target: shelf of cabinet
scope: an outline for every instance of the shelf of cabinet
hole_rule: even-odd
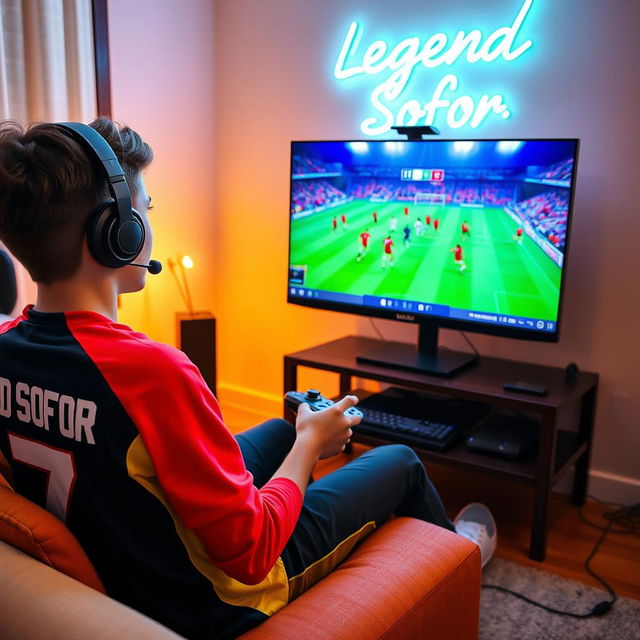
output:
[[[590,458],[593,422],[598,382],[598,374],[583,371],[576,379],[567,380],[564,369],[482,356],[475,365],[464,370],[450,379],[409,371],[357,362],[358,355],[374,350],[383,343],[379,340],[350,336],[286,355],[284,359],[284,392],[297,389],[297,367],[306,367],[334,372],[340,376],[340,395],[351,392],[353,377],[372,380],[426,392],[487,403],[496,408],[522,412],[540,421],[540,435],[537,449],[521,460],[510,460],[469,451],[462,443],[444,452],[413,447],[422,459],[499,477],[505,481],[522,483],[534,487],[535,494],[531,536],[530,557],[537,560],[545,560],[549,495],[552,488],[574,464],[575,472],[572,499],[577,504],[584,503]],[[505,391],[502,384],[510,380],[524,380],[541,383],[549,389],[545,396],[535,396]],[[387,444],[392,440],[363,434],[356,431],[352,440],[372,446]],[[573,410],[577,414],[576,424],[560,427],[561,416]]]

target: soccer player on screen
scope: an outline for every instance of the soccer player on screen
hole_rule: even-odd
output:
[[[374,223],[376,223],[377,225],[378,220],[378,216],[376,211],[373,211],[373,215],[372,213]]]
[[[407,216],[409,215],[409,209],[406,205],[404,208],[404,215]]]
[[[343,227],[343,229],[347,227],[347,219],[345,213],[342,213],[341,216],[341,220]]]
[[[434,218],[433,223],[434,231],[436,231],[437,232],[439,228],[440,222],[439,218]]]
[[[512,240],[517,242],[520,246],[522,244],[523,236],[523,228],[519,226],[516,230]]]
[[[414,223],[414,228],[417,236],[422,236],[423,227],[422,222],[418,217]]]
[[[462,237],[463,240],[468,237],[470,237],[470,228],[469,223],[465,220],[464,220],[461,225],[461,229]]]
[[[388,261],[391,267],[394,263],[393,252],[392,248],[394,243],[389,234],[383,241],[382,269],[386,268],[386,264]]]
[[[410,246],[410,236],[411,230],[408,224],[404,227],[403,231],[404,233],[403,244],[404,242],[404,247],[407,248]]]
[[[368,243],[370,238],[370,234],[368,230],[360,234],[359,240],[359,244],[358,253],[356,259],[358,262],[367,254],[368,250]]]
[[[337,219],[334,215],[332,222],[332,232],[337,230]]]
[[[393,215],[390,220],[390,224],[389,229],[390,233],[394,233],[396,231],[397,225],[397,218]]]
[[[426,215],[425,218],[425,222],[428,227],[432,226],[431,225],[431,221],[432,221],[431,215]]]
[[[459,269],[461,273],[467,268],[463,258],[463,250],[460,244],[458,244],[449,251],[454,253],[454,261],[456,265],[458,265]]]

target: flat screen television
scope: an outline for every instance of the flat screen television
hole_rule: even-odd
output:
[[[386,344],[375,353],[362,354],[361,361],[449,375],[473,362],[473,356],[438,348],[437,330],[442,327],[538,341],[558,341],[579,143],[578,139],[478,140],[427,140],[293,141],[291,147],[288,301],[300,305],[416,323],[420,325],[418,348]]]

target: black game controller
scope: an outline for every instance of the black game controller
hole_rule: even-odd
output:
[[[332,406],[335,404],[332,400],[325,398],[321,395],[320,391],[314,389],[310,389],[305,393],[293,391],[285,393],[285,403],[291,410],[296,411],[301,403],[307,403],[312,411],[319,411]],[[356,416],[361,418],[365,415],[359,410],[354,407],[350,407],[343,414],[350,416]]]

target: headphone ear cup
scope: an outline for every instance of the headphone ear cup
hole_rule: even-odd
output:
[[[116,217],[111,208],[115,201],[111,200],[105,202],[98,206],[94,212],[89,216],[87,223],[87,241],[90,252],[96,261],[105,266],[110,267],[116,267],[121,266],[114,259],[109,240],[111,227],[117,222]]]
[[[143,221],[141,216],[137,210],[132,207],[130,211],[131,218],[123,223],[118,230],[118,242],[119,250],[126,256],[127,264],[136,259],[143,247],[146,235]]]
[[[135,260],[144,245],[145,235],[144,225],[140,214],[135,210],[131,208],[130,217],[121,224],[113,209],[116,201],[110,200],[101,204],[89,217],[87,225],[87,240],[90,253],[100,264],[112,268],[117,268],[125,266]]]

